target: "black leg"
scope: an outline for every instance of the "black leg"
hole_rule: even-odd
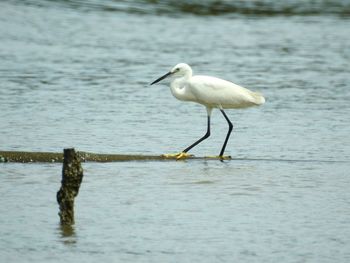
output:
[[[207,130],[206,134],[194,143],[185,149],[183,152],[186,153],[195,146],[210,136],[210,117],[208,114],[207,119]]]
[[[223,145],[219,156],[222,157],[223,157],[224,152],[228,141],[233,128],[233,125],[225,113],[221,108],[220,110],[228,123],[229,127],[229,128],[225,141]]]

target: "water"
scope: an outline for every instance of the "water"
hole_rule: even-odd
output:
[[[95,262],[99,260],[121,262],[350,262],[350,220],[349,203],[350,133],[349,98],[350,38],[349,1],[282,1],[224,1],[215,4],[211,1],[140,1],[133,3],[126,1],[90,1],[1,1],[0,6],[0,150],[59,151],[66,147],[93,152],[158,154],[180,151],[206,132],[205,109],[199,105],[180,102],[173,98],[165,85],[147,86],[150,82],[165,73],[178,62],[188,62],[196,73],[218,76],[263,93],[268,102],[260,108],[227,111],[234,124],[234,132],[226,152],[238,160],[223,163],[214,161],[168,162],[136,162],[105,164],[86,163],[83,183],[76,204],[76,224],[70,235],[59,228],[55,196],[60,184],[61,164],[2,164],[0,170],[1,179],[0,224],[0,261],[34,262]],[[212,120],[212,136],[191,151],[198,156],[218,154],[228,128],[221,114],[215,111]]]

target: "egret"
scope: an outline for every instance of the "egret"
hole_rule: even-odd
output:
[[[229,128],[218,158],[222,160],[231,158],[224,156],[225,149],[233,128],[233,125],[223,109],[235,109],[244,108],[261,105],[265,102],[265,98],[260,93],[254,92],[228,81],[215,77],[200,75],[192,75],[192,70],[190,66],[185,63],[179,63],[170,70],[169,72],[152,82],[151,85],[157,83],[166,78],[171,77],[170,89],[173,96],[182,101],[189,101],[198,103],[204,105],[207,111],[207,130],[204,136],[199,139],[185,149],[181,153],[164,155],[166,157],[173,157],[179,159],[183,159],[190,156],[187,152],[210,136],[210,119],[213,108],[217,108],[220,110],[228,124]]]

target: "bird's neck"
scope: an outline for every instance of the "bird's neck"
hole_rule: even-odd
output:
[[[173,95],[175,97],[180,100],[187,101],[192,100],[193,96],[189,89],[188,84],[189,77],[187,76],[183,76],[185,77],[178,78],[172,81],[170,86],[171,92]]]

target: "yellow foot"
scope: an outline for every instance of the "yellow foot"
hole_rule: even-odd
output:
[[[230,156],[207,156],[204,158],[213,159],[226,160],[230,160],[233,158]]]
[[[185,159],[194,155],[186,153],[184,153],[186,152],[182,152],[175,158],[178,160]]]
[[[171,159],[175,159],[179,160],[181,159],[185,159],[189,157],[193,156],[193,155],[183,152],[179,152],[181,153],[171,154],[165,154],[161,155],[162,157]]]

